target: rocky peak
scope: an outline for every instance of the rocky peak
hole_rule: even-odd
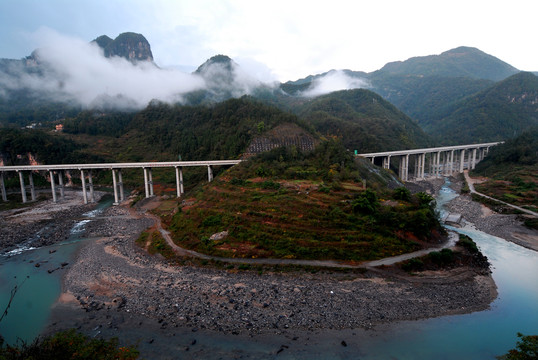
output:
[[[113,40],[109,37],[105,35],[100,36],[93,41],[104,50],[104,55],[107,57],[120,56],[132,62],[145,61],[153,62],[153,57],[149,43],[145,37],[141,34],[127,32],[121,34]]]

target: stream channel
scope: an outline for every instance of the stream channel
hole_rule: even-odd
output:
[[[490,261],[493,277],[498,289],[498,297],[492,303],[489,310],[462,315],[455,315],[417,321],[407,321],[376,327],[372,330],[329,330],[314,334],[300,334],[301,339],[307,339],[306,343],[294,342],[285,337],[261,338],[253,339],[216,334],[197,333],[197,351],[175,355],[181,358],[219,358],[286,359],[493,359],[515,346],[518,332],[529,335],[538,333],[538,253],[497,237],[489,235],[475,229],[471,223],[461,228],[446,227],[450,230],[470,236]],[[24,251],[19,254],[0,258],[0,306],[4,308],[14,284],[20,286],[8,315],[0,324],[0,332],[10,344],[19,337],[30,342],[46,324],[50,307],[56,300],[60,292],[63,262],[71,262],[82,242],[76,232],[84,223],[80,223],[75,226],[68,241],[48,247]],[[443,205],[458,195],[448,187],[448,181],[437,196],[438,209],[443,216]],[[277,352],[274,347],[284,343],[291,344]],[[99,205],[100,210],[109,205],[105,203]],[[59,268],[51,274],[46,269]],[[37,261],[43,264],[38,268],[34,267]],[[87,217],[95,216],[98,210]],[[345,346],[340,342],[345,338]]]

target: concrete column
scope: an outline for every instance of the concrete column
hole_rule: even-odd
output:
[[[144,176],[145,193],[145,197],[148,198],[149,198],[149,190],[148,175],[147,168],[143,168]]]
[[[210,165],[208,165],[208,180],[210,183],[213,179],[213,173],[212,169]]]
[[[152,169],[150,168],[148,169],[149,185],[149,190],[150,196],[154,196],[154,192],[152,176]]]
[[[184,187],[183,174],[182,169],[183,168],[179,167],[179,173],[180,189],[180,193],[182,194],[186,193],[184,191]]]
[[[59,171],[59,175],[58,173],[59,179],[59,186],[61,199],[64,199],[65,196],[64,189],[63,175],[63,171]]]
[[[17,171],[19,175],[21,192],[22,198],[22,202],[25,203],[27,202],[27,198],[25,186],[23,175],[22,171]]]
[[[371,163],[374,164],[374,161],[375,157],[372,157],[371,159]]]
[[[463,173],[464,169],[465,151],[465,149],[462,149],[460,155],[459,172],[462,173]]]
[[[181,197],[181,187],[179,173],[179,167],[176,166],[175,168],[176,178],[176,182],[177,196],[178,198]]]
[[[7,195],[5,186],[4,173],[5,172],[0,172],[0,187],[2,199],[5,202],[7,202]]]
[[[449,171],[449,175],[452,175],[454,170],[454,150],[451,150],[450,155],[450,160]]]
[[[400,180],[404,181],[405,167],[405,155],[401,155],[400,157],[399,168],[399,176]]]
[[[474,169],[476,164],[476,153],[477,149],[475,148],[474,147],[472,154],[472,159],[471,168],[469,169]]]
[[[125,199],[124,194],[124,190],[122,176],[122,170],[120,169],[118,169],[118,182],[120,194],[120,201],[124,201]]]
[[[34,201],[36,200],[35,185],[34,187],[33,175],[31,170],[29,173],[29,180],[31,196],[31,200]]]
[[[86,186],[84,170],[80,170],[81,174],[81,179],[83,195],[84,204],[88,204],[88,200]]]
[[[90,195],[90,200],[93,204],[95,201],[94,190],[92,176],[92,172],[90,169],[88,172],[88,179]]]
[[[420,169],[420,178],[423,179],[424,179],[424,175],[426,166],[426,153],[425,153],[421,155],[421,159],[422,159],[420,163],[421,164]]]
[[[436,158],[435,173],[435,177],[439,177],[441,174],[441,154],[440,150],[437,154]]]
[[[113,205],[117,205],[119,204],[118,197],[118,189],[116,177],[116,170],[112,168],[113,187],[114,193],[114,201]]]
[[[51,171],[49,170],[50,179],[51,183],[52,194],[53,198],[53,202],[55,203],[57,202],[57,198],[55,186],[55,182],[54,175],[53,171]]]
[[[409,154],[406,154],[405,157],[405,172],[404,177],[406,182],[408,181],[408,177],[409,163]]]

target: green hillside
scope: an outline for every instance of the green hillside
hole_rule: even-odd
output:
[[[454,104],[445,117],[424,126],[424,130],[444,144],[475,143],[504,140],[520,134],[531,127],[538,124],[538,78],[531,73],[521,72],[493,85],[489,88]]]
[[[415,57],[403,61],[390,62],[378,71],[389,74],[429,76],[452,77],[466,77],[498,81],[506,78],[518,72],[517,69],[493,56],[471,47],[460,47],[435,55]]]
[[[431,122],[443,117],[457,102],[467,97],[492,86],[494,82],[490,80],[477,79],[466,77],[449,77],[429,76],[407,75],[393,75],[377,72],[372,75],[371,80],[374,87],[374,91],[382,96],[412,118],[418,121],[419,125],[426,128]]]
[[[487,176],[489,180],[483,183],[476,185],[477,190],[484,193],[507,202],[526,207],[538,213],[538,127],[526,131],[518,137],[508,140],[505,143],[492,148],[487,157],[477,165],[471,175],[478,176]]]
[[[295,105],[295,110],[302,120],[312,124],[321,134],[341,137],[343,143],[347,148],[361,152],[368,152],[392,150],[426,147],[431,144],[427,136],[420,128],[417,123],[404,114],[394,106],[380,96],[370,91],[361,89],[334,92]]]

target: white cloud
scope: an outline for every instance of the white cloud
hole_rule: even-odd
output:
[[[370,85],[367,80],[361,78],[349,76],[345,72],[338,70],[332,70],[323,76],[315,79],[309,89],[301,93],[301,96],[308,97],[313,97],[318,96],[332,92],[342,90],[348,90],[360,88],[366,88]]]

